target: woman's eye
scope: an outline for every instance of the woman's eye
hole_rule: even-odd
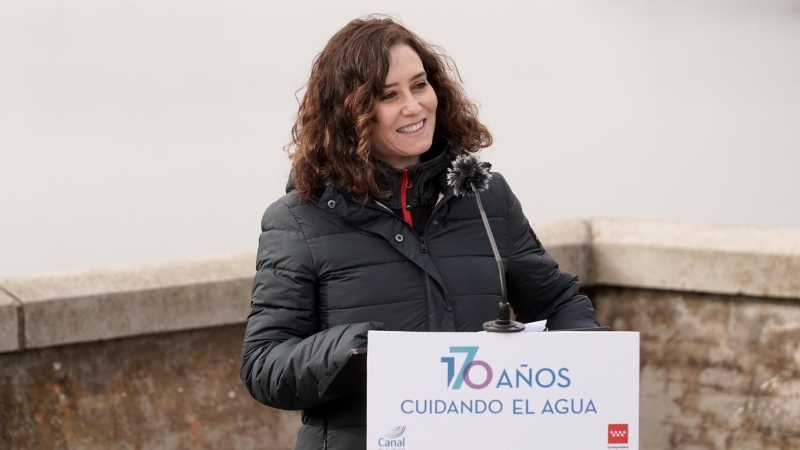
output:
[[[415,87],[415,88],[420,89],[424,89],[428,84],[427,82],[419,82]]]
[[[388,100],[392,98],[396,95],[394,92],[390,92],[385,94],[381,97],[381,100]]]

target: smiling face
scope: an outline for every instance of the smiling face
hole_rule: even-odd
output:
[[[377,158],[397,168],[404,168],[419,162],[421,154],[425,153],[432,145],[436,119],[437,97],[433,89],[427,81],[427,77],[421,60],[415,51],[406,44],[392,46],[389,50],[389,68],[385,82],[384,91],[376,107],[376,115],[377,125],[373,132],[371,144]]]

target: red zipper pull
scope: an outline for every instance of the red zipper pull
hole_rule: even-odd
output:
[[[409,225],[413,227],[412,219],[411,215],[410,206],[407,202],[407,189],[411,187],[412,184],[408,176],[408,169],[403,169],[402,177],[401,182],[401,206],[403,213],[403,218],[405,222]]]

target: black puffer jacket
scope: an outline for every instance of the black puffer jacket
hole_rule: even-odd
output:
[[[412,184],[406,201],[414,207],[427,200],[427,193],[436,187],[442,191],[422,237],[389,209],[400,209],[396,196],[386,202],[357,205],[334,183],[329,183],[320,197],[301,204],[291,191],[270,206],[263,216],[250,314],[248,318],[241,364],[241,377],[253,397],[263,404],[282,409],[302,409],[302,425],[295,448],[347,450],[366,448],[366,393],[355,390],[338,398],[319,398],[318,381],[334,372],[349,349],[365,347],[368,330],[380,329],[408,331],[480,331],[484,322],[495,318],[500,295],[497,266],[474,198],[456,198],[444,183],[445,170],[453,154],[447,149],[431,160],[408,168]],[[481,197],[505,266],[509,300],[520,322],[548,319],[550,329],[598,326],[590,300],[578,293],[578,278],[559,270],[557,264],[544,250],[522,212],[521,205],[502,176],[494,172],[489,188]]]

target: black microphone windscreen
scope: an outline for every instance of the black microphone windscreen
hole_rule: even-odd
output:
[[[491,164],[486,162],[481,162],[476,155],[469,153],[465,153],[456,157],[448,171],[447,178],[448,184],[454,188],[454,195],[459,197],[473,194],[473,189],[471,185],[479,192],[487,189],[491,178]]]

